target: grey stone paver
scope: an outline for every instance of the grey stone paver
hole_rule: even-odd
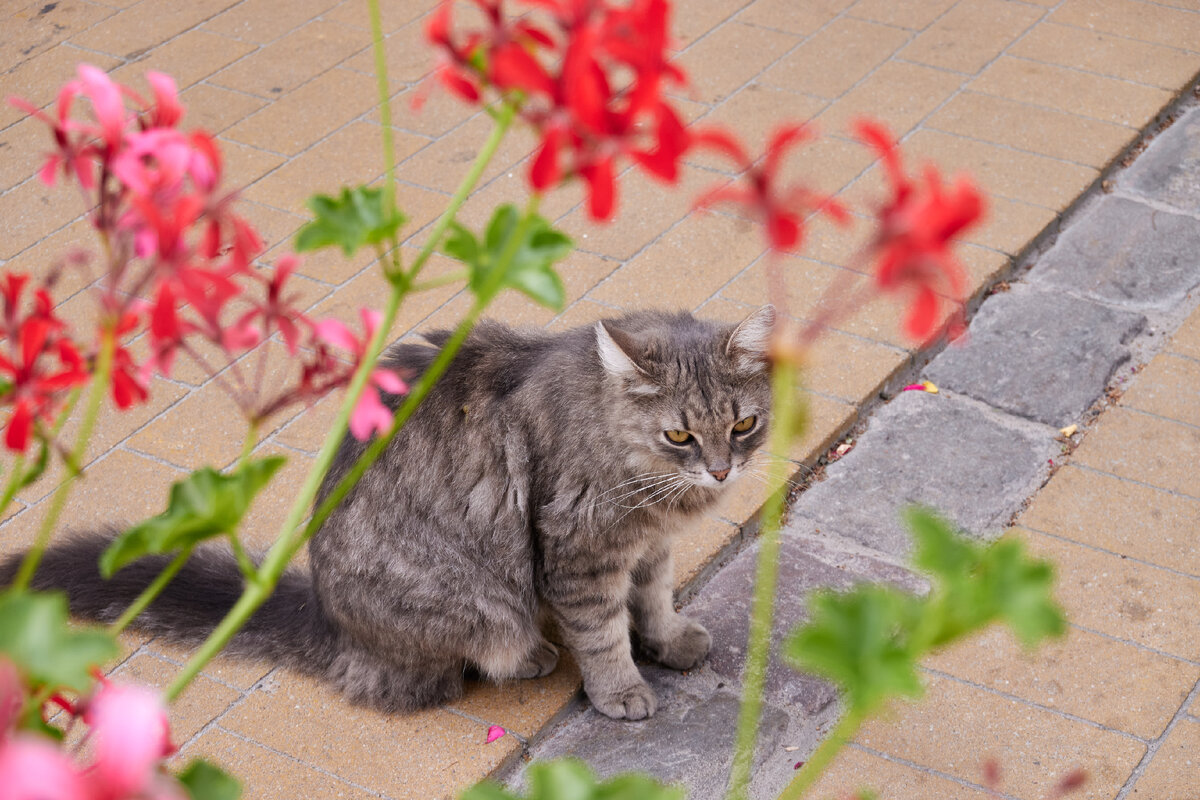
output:
[[[1108,196],[1098,202],[1065,230],[1054,248],[1041,258],[1028,275],[1030,283],[1076,294],[1137,311],[1165,310],[1180,303],[1189,291],[1200,283],[1200,221],[1188,216],[1169,212],[1121,196]]]
[[[980,308],[963,343],[950,346],[931,362],[925,374],[939,386],[957,391],[1019,416],[1059,427],[1078,421],[1080,415],[1098,399],[1115,370],[1131,357],[1127,343],[1145,327],[1144,317],[1057,292],[1046,292],[1015,284],[1010,291],[992,296]]]
[[[838,535],[893,556],[904,556],[910,551],[910,540],[897,515],[904,506],[917,503],[935,507],[970,533],[987,539],[997,535],[1025,499],[1043,482],[1049,471],[1049,460],[1060,451],[1052,429],[1009,417],[968,400],[943,393],[904,392],[878,410],[853,451],[827,468],[827,478],[804,493],[792,511],[816,523],[820,533]]]
[[[1128,192],[1160,201],[1194,214],[1200,214],[1200,108],[1194,108],[1180,118],[1153,143],[1122,176],[1117,186]]]

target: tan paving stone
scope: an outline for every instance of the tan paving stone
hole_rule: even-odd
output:
[[[448,706],[491,724],[496,724],[527,739],[532,738],[577,695],[582,685],[581,675],[570,653],[564,648],[559,648],[559,664],[550,675],[534,680],[515,680],[499,684],[475,680],[466,681],[464,696]]]
[[[585,325],[592,324],[601,319],[618,316],[620,311],[584,298],[578,301],[570,306],[548,326],[552,330],[562,330]]]
[[[282,754],[233,735],[218,727],[209,730],[174,759],[181,769],[194,758],[204,758],[221,767],[240,781],[244,792],[242,796],[259,800],[294,800],[301,797],[337,798],[341,800],[364,800],[377,797],[375,793],[364,790]]]
[[[248,551],[255,553],[265,553],[274,543],[282,525],[307,478],[314,461],[311,457],[269,443],[254,452],[253,457],[257,459],[280,455],[287,459],[268,485],[262,490],[245,516],[239,529],[239,537]]]
[[[1155,116],[1173,97],[1172,93],[1158,88],[1131,83],[1040,62],[1003,56],[981,73],[969,86],[973,90],[1136,128],[1140,128]]]
[[[798,42],[799,38],[793,35],[734,22],[728,22],[689,48],[675,61],[689,76],[689,87],[684,91],[676,91],[694,100],[709,103],[718,103],[732,94],[770,65]]]
[[[585,294],[619,267],[618,263],[589,253],[575,252],[557,266],[557,270],[564,283],[566,291],[566,304],[570,304]],[[514,290],[507,290],[489,305],[486,316],[514,325],[545,326],[559,313],[537,303],[524,294]]]
[[[659,209],[670,196],[684,194],[683,190],[671,190],[662,184],[636,172],[629,172],[619,179],[616,217],[606,223],[595,223],[589,220],[580,205],[586,201],[586,184],[580,179],[571,180],[542,195],[538,205],[538,214],[572,237],[577,249],[597,250],[592,237],[616,234],[613,229],[631,228],[648,212]],[[456,220],[475,232],[484,231],[496,208],[510,203],[520,209],[526,208],[532,193],[528,177],[530,159],[526,158],[471,195],[456,216]],[[641,205],[647,195],[656,191],[660,202],[648,208]],[[448,199],[443,195],[439,204],[444,208]],[[579,211],[567,218],[563,218],[578,207]],[[416,239],[424,242],[424,230]],[[690,176],[685,170],[684,181]],[[665,221],[658,229],[667,227]],[[692,175],[694,186],[697,176]]]
[[[296,0],[282,5],[271,0],[244,0],[231,9],[207,21],[202,28],[206,30],[254,43],[265,44],[275,40],[284,34],[309,21],[338,4],[338,0]]]
[[[230,707],[241,695],[236,690],[220,685],[202,676],[191,683],[179,697],[168,706],[168,717],[172,741],[177,744],[187,741],[203,727]],[[136,655],[109,675],[118,682],[129,682],[159,690],[165,689],[177,676],[181,670],[178,666],[155,656],[145,653]]]
[[[64,44],[22,62],[4,75],[4,92],[6,98],[11,95],[20,96],[40,108],[54,101],[62,84],[76,77],[76,65],[81,62],[90,63],[102,69],[108,70],[120,64],[118,59],[99,53],[92,52]],[[5,102],[0,102],[0,127],[5,127],[26,116],[26,112],[18,109]]]
[[[244,91],[267,98],[276,97],[288,92],[353,55],[369,44],[369,39],[361,31],[329,21],[318,20],[304,25],[261,49],[211,78],[209,82],[219,86]]]
[[[407,25],[427,12],[431,6],[424,3],[389,2],[380,4],[381,19],[384,35],[389,35],[401,27]],[[371,27],[369,18],[368,5],[357,0],[345,0],[321,16],[325,19],[369,31]],[[468,16],[462,13],[464,19]]]
[[[559,228],[572,237],[578,249],[622,260],[629,260],[661,236],[680,220],[702,218],[706,215],[692,212],[695,200],[705,189],[722,180],[708,171],[684,166],[678,185],[671,187],[639,170],[632,170],[621,177],[617,194],[617,213],[614,221],[598,222],[591,219],[585,207],[581,205],[557,222]],[[574,187],[568,197],[582,196],[582,187]]]
[[[935,67],[971,74],[976,74],[1040,19],[1045,12],[1034,7],[997,0],[962,0],[899,53],[902,58]]]
[[[874,755],[851,745],[842,751],[808,793],[812,797],[822,800],[856,796],[852,793],[868,790],[875,792],[879,798],[935,798],[939,800],[985,800],[993,796],[983,791],[967,787],[939,776]],[[982,776],[976,776],[973,780],[980,781]]]
[[[817,457],[823,455],[857,420],[858,412],[855,406],[827,397],[803,390],[800,395],[804,413],[805,427],[802,435],[794,440],[789,446],[787,457],[796,462],[812,463]],[[793,483],[807,475],[807,468],[801,468],[793,479]]]
[[[123,524],[136,522],[161,512],[165,507],[170,485],[185,475],[174,468],[133,453],[118,450],[96,462],[73,487],[60,518],[59,532],[71,528],[85,527],[90,529],[104,523]],[[28,509],[5,524],[0,541],[0,557],[32,545],[46,512],[47,503],[43,502]]]
[[[940,109],[925,124],[931,128],[1103,169],[1128,144],[1138,135],[1138,131],[1127,127],[973,92],[963,92]]]
[[[763,83],[827,98],[836,98],[851,88],[855,83],[888,58],[909,40],[911,34],[902,30],[857,19],[843,18],[832,22],[765,73],[759,80]],[[839,63],[844,67],[836,70],[828,69],[829,63]]]
[[[368,122],[356,122],[340,130],[246,189],[243,195],[249,199],[309,218],[305,203],[312,194],[338,194],[341,187],[371,182],[384,173],[380,127]],[[406,157],[424,142],[413,135],[398,134],[395,140],[397,162]]]
[[[63,302],[92,282],[97,276],[97,254],[101,247],[95,231],[86,219],[80,219],[43,239],[34,247],[29,248],[5,263],[3,269],[7,271],[30,274],[33,280],[39,282],[51,282],[50,292],[55,301]],[[86,254],[87,262],[82,264],[68,263],[68,259],[81,253]]]
[[[331,69],[272,103],[258,113],[233,126],[224,134],[226,138],[266,150],[294,155],[370,110],[377,100],[375,83],[371,77],[345,69]],[[311,113],[317,106],[322,110],[319,114]]]
[[[926,161],[938,164],[944,175],[950,176],[958,172],[969,173],[990,194],[1040,205],[1056,210],[1063,210],[1099,175],[1096,169],[997,146],[931,130],[921,130],[904,142],[904,152],[913,164]]]
[[[719,126],[735,132],[755,152],[761,152],[771,132],[785,120],[780,115],[780,109],[786,109],[786,120],[793,122],[805,122],[813,118],[828,105],[828,101],[753,82],[741,88],[713,110],[698,120],[695,128]],[[734,171],[735,167],[722,155],[706,148],[690,151],[686,162],[728,172]],[[829,132],[821,125],[821,132]]]
[[[424,20],[408,24],[388,35],[385,40],[385,62],[390,87],[393,92],[419,81],[431,72],[436,62],[436,55],[425,37]],[[370,75],[375,78],[375,58],[373,49],[368,48],[346,62],[348,68]],[[432,84],[421,88],[432,97],[450,94],[439,84]],[[361,3],[349,3],[353,6],[365,6]],[[466,104],[459,101],[460,105],[466,108]]]
[[[671,22],[671,37],[670,47],[676,51],[684,49],[728,19],[736,15],[739,10],[738,4],[732,4],[724,0],[693,0],[685,6],[676,6],[672,9]]]
[[[135,449],[188,469],[210,466],[221,468],[232,463],[240,453],[246,430],[242,413],[232,398],[214,381],[195,391],[167,412],[130,438],[129,445]],[[261,426],[258,441],[262,440],[299,411],[293,408],[284,411]],[[266,385],[272,388],[288,384],[280,380],[272,380],[273,370],[268,370]],[[268,343],[266,347],[272,352],[287,353],[281,344]],[[213,422],[217,420],[226,421],[218,427]],[[253,368],[246,365],[247,378]],[[279,361],[287,362],[282,356],[276,356]],[[290,366],[299,368],[293,361]]]
[[[432,84],[427,85],[422,82],[400,92],[391,99],[392,126],[398,129],[432,138],[436,138],[444,135],[478,113],[478,109]],[[377,108],[366,117],[373,122],[380,122],[381,118]],[[418,106],[414,108],[414,102],[419,102]]]
[[[145,51],[189,29],[235,4],[236,0],[145,0],[105,19],[70,40],[81,47],[125,58],[136,58]]]
[[[107,400],[98,415],[92,434],[85,461],[85,467],[93,463],[96,458],[116,446],[123,440],[180,399],[186,393],[183,388],[159,377],[154,377],[149,386],[150,395],[147,403],[134,406],[124,411],[119,411]],[[65,467],[56,459],[50,463],[38,482],[20,491],[18,496],[27,502],[36,502],[54,490],[66,475]],[[64,424],[59,439],[67,447],[73,444],[78,433],[80,418],[77,413]]]
[[[905,62],[893,61],[884,64],[822,113],[817,119],[823,130],[850,135],[850,124],[857,118],[869,116],[886,124],[896,137],[903,137],[931,112],[958,90],[963,81],[963,77],[941,70]]]
[[[983,222],[963,235],[962,240],[1006,253],[1013,256],[1019,255],[1032,240],[1056,220],[1057,214],[1054,210],[1024,202],[989,195],[986,212]]]
[[[1200,360],[1200,313],[1194,313],[1180,326],[1167,345],[1167,351],[1195,359]]]
[[[1200,456],[1200,429],[1153,417],[1117,406],[1106,412],[1095,430],[1091,431],[1073,456],[1076,463],[1115,474],[1121,477],[1200,498],[1200,476],[1192,467]]]
[[[0,242],[0,259],[7,260],[71,222],[82,213],[78,196],[71,187],[60,180],[55,187],[48,187],[37,179],[32,179],[0,195],[0,219],[4,219],[5,233]]]
[[[830,395],[853,404],[867,403],[896,372],[903,368],[909,361],[908,352],[837,331],[829,331],[815,342],[808,355],[808,361],[804,373],[806,387],[819,393]]]
[[[1065,641],[1042,645],[1032,652],[1024,651],[1009,631],[997,626],[926,661],[927,666],[1005,693],[1147,739],[1160,736],[1200,676],[1200,667],[1079,629],[1071,629]]]
[[[858,142],[826,136],[798,148],[790,153],[779,169],[779,187],[804,186],[823,195],[833,195],[845,188],[868,168],[873,160],[872,154]],[[851,239],[843,233],[844,238]]]
[[[1174,728],[1155,754],[1146,770],[1134,785],[1128,796],[1148,800],[1189,800],[1197,796],[1197,776],[1200,772],[1200,722],[1184,719]]]
[[[1143,755],[1146,746],[1123,735],[1101,729],[938,676],[930,676],[926,697],[916,704],[898,706],[894,719],[869,721],[856,740],[863,745],[972,782],[980,782],[984,760],[994,757],[1005,771],[1005,792],[1021,798],[1041,798],[1063,777],[1076,768],[1084,768],[1090,776],[1082,797],[1092,798],[1114,797]]]
[[[231,141],[222,140],[220,145],[227,172],[228,183],[239,186],[249,185],[272,171],[285,161],[285,157],[269,151]]]
[[[1050,21],[1184,49],[1197,50],[1200,39],[1200,18],[1193,14],[1156,5],[1151,9],[1146,4],[1132,0],[1066,0],[1051,14]]]
[[[281,672],[271,688],[256,691],[222,720],[222,727],[342,778],[396,797],[413,796],[440,797],[458,793],[491,771],[520,747],[515,737],[505,737],[485,745],[487,727],[446,711],[434,710],[405,716],[381,714],[367,709],[349,706],[342,697],[308,679]]]
[[[424,147],[418,154],[403,166],[400,175],[404,180],[433,189],[449,193],[454,191],[468,171],[476,156],[492,131],[492,119],[484,115],[474,117],[448,134]],[[482,176],[481,183],[487,183],[501,173],[507,171],[533,150],[536,143],[529,132],[516,126],[507,135]]]
[[[688,525],[672,539],[672,552],[675,569],[675,586],[677,590],[696,578],[707,564],[725,547],[739,535],[739,527],[721,519],[706,516]]]
[[[1200,648],[1200,581],[1067,541],[1019,529],[1018,535],[1028,543],[1030,552],[1055,563],[1057,572],[1056,596],[1072,622],[1102,633],[1159,650],[1178,657],[1197,660]]]
[[[237,689],[244,692],[249,690],[275,666],[266,662],[222,656],[218,656],[205,667],[201,674],[217,682]],[[181,646],[167,642],[160,638],[150,643],[147,652],[182,667],[190,659],[194,652],[194,648]]]
[[[1155,86],[1172,91],[1183,85],[1196,74],[1200,59],[1195,53],[1092,30],[1043,22],[1032,29],[1007,51],[1011,55],[1046,62]]]
[[[54,146],[53,134],[49,127],[39,120],[29,117],[0,131],[0,192],[7,190],[36,175],[42,167],[45,157]]]
[[[292,448],[315,454],[320,448],[332,427],[343,398],[343,392],[336,392],[322,399],[299,415],[275,434],[272,440]]]
[[[690,309],[697,307],[721,288],[733,274],[749,264],[762,253],[763,244],[754,231],[745,231],[746,224],[742,221],[714,214],[690,216],[617,271],[588,295],[598,301],[629,309],[656,306]]]
[[[917,30],[923,30],[949,10],[959,0],[912,0],[908,2],[898,3],[891,0],[859,0],[850,10],[849,15],[893,26]]]
[[[1191,533],[1200,528],[1200,501],[1068,464],[1035,497],[1020,519],[1022,525],[1106,550],[1200,577],[1200,545]]]
[[[97,23],[114,13],[112,9],[79,0],[64,0],[55,3],[33,2],[22,4],[18,1],[7,4],[5,11],[5,24],[4,37],[0,44],[0,64],[13,65],[51,50],[61,42]]]
[[[180,101],[184,104],[186,111],[184,124],[190,128],[199,128],[214,134],[218,134],[263,107],[265,101],[251,95],[205,84],[198,84],[180,93]]]
[[[1162,354],[1151,361],[1131,384],[1122,399],[1123,405],[1200,427],[1200,397],[1195,390],[1200,384],[1200,363],[1168,354]]]
[[[148,99],[153,97],[151,88],[144,78],[146,71],[156,71],[166,73],[172,77],[180,90],[188,88],[237,60],[255,49],[252,45],[201,30],[192,30],[148,51],[144,56],[111,72],[111,77],[115,80],[128,85]]]
[[[813,0],[813,2],[797,3],[786,0],[756,0],[745,7],[737,17],[738,21],[780,30],[799,35],[809,35],[827,23],[852,4],[854,0]]]

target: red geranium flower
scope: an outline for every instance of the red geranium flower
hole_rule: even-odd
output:
[[[815,138],[808,126],[792,124],[779,127],[769,138],[765,154],[759,162],[752,160],[742,145],[729,132],[718,129],[706,129],[695,134],[696,145],[714,149],[730,158],[748,182],[749,186],[723,185],[712,188],[697,200],[696,207],[701,208],[723,201],[739,204],[765,223],[769,245],[776,250],[790,250],[798,247],[802,239],[804,218],[815,212],[825,213],[839,223],[847,222],[850,216],[837,200],[814,191],[803,185],[780,186],[779,169],[788,149]]]
[[[958,234],[978,221],[984,213],[984,197],[970,179],[960,176],[949,186],[945,185],[939,172],[931,165],[925,166],[921,181],[915,181],[904,172],[891,134],[879,123],[861,119],[853,126],[857,135],[880,155],[885,173],[891,186],[892,197],[878,209],[879,233],[872,246],[878,257],[875,279],[878,286],[885,291],[911,292],[912,300],[904,325],[906,332],[917,340],[926,340],[933,334],[940,304],[938,296],[946,296],[960,304],[966,281],[964,270],[950,250],[950,242]]]

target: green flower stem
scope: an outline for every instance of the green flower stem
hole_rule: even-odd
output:
[[[68,459],[68,471],[63,482],[54,493],[34,544],[23,560],[12,586],[17,592],[27,588],[47,546],[75,481],[103,399],[110,383],[115,347],[115,332],[111,327],[103,330],[100,350],[82,421],[73,447]]]
[[[162,591],[181,569],[192,553],[192,547],[185,547],[134,601],[119,618],[109,626],[108,633],[115,637],[129,625]]]
[[[22,453],[16,457],[12,465],[12,471],[6,484],[2,498],[0,498],[0,515],[6,510],[24,481],[24,454]]]
[[[417,282],[411,286],[412,291],[422,291],[465,280],[469,278],[469,271],[464,269],[445,274],[437,278],[433,278],[426,281]]]
[[[368,0],[372,37],[372,47],[374,56],[379,98],[379,107],[382,129],[382,141],[385,164],[384,208],[390,211],[395,208],[394,164],[395,160],[394,140],[391,123],[390,91],[386,67],[386,58],[379,0]]]
[[[796,367],[781,361],[775,364],[773,374],[773,414],[769,450],[775,457],[771,461],[770,482],[776,488],[764,504],[761,514],[760,550],[758,555],[745,671],[743,695],[738,718],[734,754],[727,797],[731,800],[745,800],[749,784],[760,717],[771,638],[773,608],[778,574],[779,532],[787,485],[787,460],[782,456],[787,450],[797,420]]]
[[[864,719],[862,714],[852,709],[848,709],[833,730],[818,747],[796,776],[780,794],[777,800],[799,800],[817,781],[846,743],[855,736]]]
[[[394,284],[381,323],[368,346],[367,353],[352,379],[337,417],[284,522],[275,543],[231,610],[189,660],[164,694],[168,701],[175,699],[209,662],[223,649],[259,606],[269,597],[288,563],[317,528],[311,523],[302,530],[299,526],[311,504],[347,430],[350,416],[360,397],[383,348],[384,340],[394,321],[407,290]],[[437,243],[485,169],[515,117],[515,107],[506,104],[491,135],[457,190],[413,265],[409,278],[414,277],[433,251]],[[470,327],[445,345],[439,358],[425,373],[435,379],[445,369]],[[424,377],[396,415],[400,425],[412,414],[416,404],[408,401],[420,391],[422,399],[432,385],[425,386]],[[476,320],[483,309],[473,307],[467,319]],[[495,281],[497,289],[503,280],[503,271],[497,271]],[[394,424],[388,439],[398,427]],[[536,208],[536,195],[531,204]],[[363,458],[372,451],[369,447]]]
[[[515,118],[517,108],[513,103],[505,102],[498,113],[494,116],[496,123],[489,137],[479,152],[470,170],[458,187],[446,209],[436,222],[423,247],[413,262],[409,275],[410,280],[414,280],[440,242],[443,235],[483,173],[503,138],[511,126]]]

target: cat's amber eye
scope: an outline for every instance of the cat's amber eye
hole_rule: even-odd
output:
[[[736,433],[744,433],[750,431],[755,425],[757,417],[752,415],[742,419],[733,425],[733,431]]]
[[[680,444],[680,445],[689,443],[693,438],[691,434],[685,431],[679,430],[667,430],[663,433],[671,443]]]

